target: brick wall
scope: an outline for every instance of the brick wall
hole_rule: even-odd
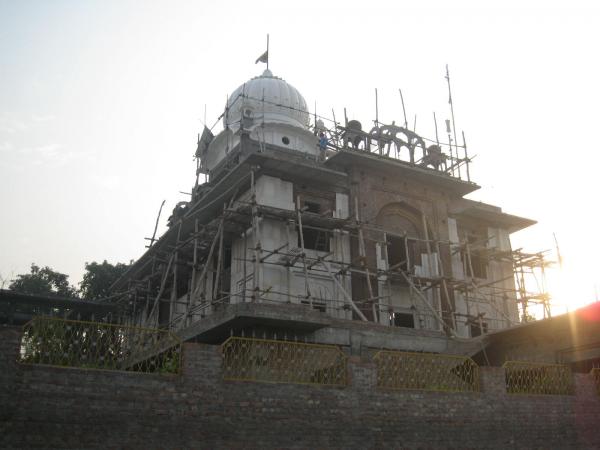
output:
[[[19,333],[15,328],[0,328],[0,448],[208,448],[377,448],[384,447],[407,448],[600,448],[600,398],[595,394],[592,380],[585,375],[575,374],[576,396],[512,396],[505,393],[503,369],[499,368],[482,368],[482,392],[466,394],[411,391],[381,391],[375,388],[375,367],[367,360],[352,356],[349,362],[351,385],[346,388],[324,388],[308,386],[221,381],[220,357],[217,347],[199,344],[186,344],[184,350],[184,370],[181,376],[155,375],[17,365],[14,361],[17,356]]]

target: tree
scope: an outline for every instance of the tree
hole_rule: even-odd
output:
[[[37,295],[54,294],[66,297],[75,297],[77,293],[76,288],[70,285],[68,281],[68,275],[57,272],[52,269],[48,266],[41,268],[32,262],[30,273],[17,275],[16,279],[12,280],[9,289],[18,292],[29,294],[39,294]]]
[[[83,298],[89,300],[96,300],[110,296],[110,288],[115,281],[129,268],[129,265],[121,263],[111,264],[105,260],[100,264],[96,262],[89,263],[85,263],[85,269],[86,271],[80,284],[80,293]]]

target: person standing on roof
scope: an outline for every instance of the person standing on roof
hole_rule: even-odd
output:
[[[318,144],[320,151],[320,156],[321,160],[325,161],[325,152],[327,148],[328,144],[328,140],[323,131],[322,130],[319,134],[319,140]]]

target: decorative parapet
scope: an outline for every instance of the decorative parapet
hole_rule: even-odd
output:
[[[24,325],[20,349],[19,361],[23,364],[38,364],[65,367],[108,370],[117,370],[150,373],[180,373],[181,363],[181,340],[173,333],[163,330],[98,322],[77,321],[50,317],[37,317]]]
[[[480,391],[479,376],[479,368],[475,362],[468,357],[452,355],[388,351],[383,350],[376,353],[374,358],[377,374],[377,387],[385,389],[442,391],[451,392],[476,392]]]
[[[346,386],[348,382],[346,356],[337,346],[239,337],[231,337],[221,345],[223,379],[231,381],[248,381],[278,383],[306,384],[332,386]]]
[[[506,389],[509,394],[557,395],[573,395],[574,393],[572,372],[569,367],[565,365],[518,361],[506,361],[503,366],[505,370]]]

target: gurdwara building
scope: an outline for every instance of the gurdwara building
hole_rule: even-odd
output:
[[[532,220],[507,214],[500,207],[466,199],[465,195],[481,188],[470,179],[467,145],[458,143],[455,135],[447,144],[424,138],[405,126],[378,123],[369,130],[356,120],[322,118],[310,113],[301,92],[269,70],[245,82],[231,93],[222,116],[223,131],[215,135],[206,127],[198,140],[196,181],[189,201],[178,204],[169,220],[169,227],[112,287],[131,324],[171,329],[184,339],[210,343],[222,342],[231,335],[301,340],[338,345],[355,354],[374,348],[472,353],[473,338],[517,325],[527,314],[528,301],[535,300],[513,276],[532,257],[511,249],[510,234],[533,224]]]

